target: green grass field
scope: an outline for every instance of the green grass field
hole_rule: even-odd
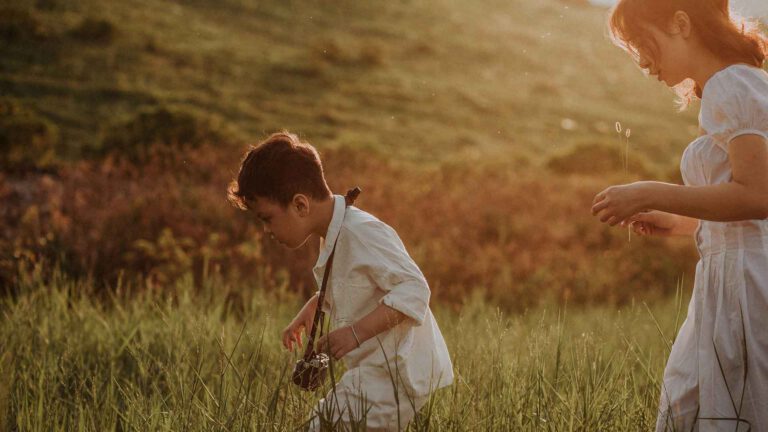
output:
[[[62,279],[48,285],[30,278],[16,300],[5,300],[0,311],[0,424],[4,430],[35,431],[115,430],[124,431],[190,431],[293,430],[300,427],[320,394],[300,392],[287,379],[296,357],[282,350],[278,332],[292,317],[302,300],[284,289],[267,293],[258,288],[235,291],[244,294],[233,302],[228,285],[211,280],[202,291],[195,292],[188,280],[164,291],[133,295],[123,286],[107,301],[94,301],[88,281],[80,284]],[[563,307],[541,308],[507,316],[477,297],[468,299],[460,311],[433,306],[451,353],[457,378],[453,385],[437,392],[409,430],[452,430],[647,431],[653,427],[658,400],[659,380],[673,334],[680,323],[682,304],[671,300],[652,305],[636,304],[619,309],[595,307],[573,310]]]

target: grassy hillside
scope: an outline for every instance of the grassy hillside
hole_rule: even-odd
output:
[[[676,115],[672,95],[659,84],[643,78],[641,72],[605,37],[605,10],[571,0],[483,0],[469,3],[444,0],[361,2],[202,0],[160,2],[148,0],[113,1],[21,0],[3,12],[4,37],[0,37],[0,92],[55,125],[58,130],[58,155],[72,160],[100,147],[110,127],[151,106],[183,107],[215,118],[214,122],[242,140],[252,141],[277,128],[293,129],[321,147],[347,146],[378,151],[396,159],[421,162],[482,159],[541,162],[552,153],[574,144],[615,143],[614,121],[632,129],[632,150],[666,169],[674,164],[682,147],[693,133],[694,112]],[[21,31],[6,30],[22,20]]]

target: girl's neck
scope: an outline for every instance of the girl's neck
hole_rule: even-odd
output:
[[[697,84],[702,91],[709,80],[718,72],[733,64],[734,64],[714,55],[707,53],[707,55],[702,55],[701,59],[695,67],[695,71],[691,77]]]

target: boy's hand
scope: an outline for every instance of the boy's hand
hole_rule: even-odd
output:
[[[301,335],[302,331],[309,333],[312,327],[317,305],[318,296],[316,294],[310,298],[301,310],[288,326],[282,331],[282,342],[286,349],[293,352],[294,344],[295,342],[300,348],[302,345]]]
[[[336,360],[338,360],[351,351],[358,347],[357,341],[350,326],[346,326],[335,330],[321,337],[318,341],[318,349],[329,354]]]
[[[302,316],[297,316],[282,332],[282,340],[284,347],[293,353],[295,343],[299,349],[302,345],[302,332],[308,332],[311,328],[313,319]]]

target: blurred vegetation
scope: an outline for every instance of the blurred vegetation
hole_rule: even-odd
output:
[[[593,195],[609,184],[651,178],[679,180],[677,165],[682,148],[696,132],[695,108],[677,115],[671,92],[644,77],[605,37],[605,10],[575,0],[453,2],[446,0],[375,2],[297,0],[253,2],[239,0],[129,1],[20,0],[0,10],[0,282],[6,292],[15,290],[21,273],[35,267],[49,273],[56,266],[74,277],[92,277],[96,286],[108,287],[123,276],[158,288],[190,275],[198,286],[211,271],[268,286],[290,279],[297,290],[313,291],[310,272],[317,243],[297,252],[284,251],[264,240],[252,218],[229,207],[224,193],[246,146],[278,128],[293,130],[322,150],[334,191],[360,184],[364,191],[359,204],[396,228],[432,284],[435,298],[458,303],[473,289],[513,310],[552,300],[615,303],[666,295],[680,276],[691,272],[696,253],[688,240],[630,239],[624,231],[604,227],[588,214]],[[613,125],[618,121],[633,131],[627,169]]]
[[[363,154],[357,149],[342,148],[323,152],[332,189],[340,191],[357,184],[364,190],[358,205],[395,227],[432,285],[436,299],[458,303],[473,289],[509,308],[521,309],[548,301],[625,303],[637,297],[654,298],[665,295],[694,259],[694,251],[686,241],[675,242],[657,239],[628,239],[626,231],[602,227],[588,212],[593,195],[607,182],[632,180],[619,173],[605,173],[603,179],[547,173],[531,169],[516,169],[504,163],[446,163],[430,168],[414,169],[411,165],[394,163],[383,155]],[[51,174],[0,178],[0,198],[9,205],[3,209],[4,251],[0,259],[9,281],[20,264],[27,268],[60,262],[68,273],[110,282],[127,273],[151,285],[163,286],[188,273],[198,280],[214,269],[235,279],[244,278],[268,285],[279,269],[285,269],[296,290],[314,291],[310,271],[317,252],[316,240],[297,252],[290,252],[263,238],[254,216],[234,209],[226,202],[224,190],[236,169],[240,154],[227,148],[204,145],[171,153],[153,151],[139,164],[114,154],[98,161],[85,161]]]
[[[12,101],[6,100],[0,100],[0,163],[8,171],[49,167],[54,163],[56,149],[58,142],[58,128],[49,121],[33,113],[24,110]]]
[[[108,126],[104,132],[101,147],[102,151],[126,156],[135,160],[147,157],[150,149],[157,151],[181,151],[199,146],[205,143],[214,144],[224,143],[231,144],[235,140],[224,131],[220,121],[203,116],[182,108],[157,107],[140,111],[129,119],[118,121]]]

